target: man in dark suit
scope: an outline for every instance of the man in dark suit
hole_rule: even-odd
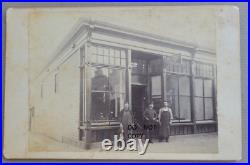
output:
[[[149,139],[149,143],[152,143],[152,136],[154,132],[155,126],[154,128],[157,116],[156,112],[153,107],[154,107],[153,103],[150,103],[148,107],[144,112],[143,117],[144,115],[144,128],[146,136],[146,139]]]

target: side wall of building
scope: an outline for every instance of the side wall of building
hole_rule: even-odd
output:
[[[33,88],[34,90],[31,95],[31,104],[34,108],[35,113],[32,118],[32,131],[35,132],[41,133],[48,136],[60,141],[77,141],[78,139],[79,116],[80,86],[80,71],[79,67],[80,61],[80,55],[78,50],[62,64],[61,63],[56,70],[52,71],[48,74],[41,80],[37,82]]]

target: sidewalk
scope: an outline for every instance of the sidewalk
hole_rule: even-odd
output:
[[[210,153],[216,153],[218,150],[217,144],[218,142],[218,138],[217,133],[206,133],[202,134],[195,134],[185,135],[171,136],[168,143],[164,142],[159,142],[155,139],[152,144],[150,143],[147,149],[147,152],[154,153]],[[58,152],[66,152],[64,151],[71,152],[101,152],[100,143],[96,143],[92,145],[90,150],[86,150],[83,148],[78,147],[63,143],[60,142],[48,137],[38,134],[32,134],[34,133],[30,134],[29,145],[29,149],[30,151],[39,152],[44,151],[51,152],[49,151]],[[131,152],[126,150],[122,152]],[[111,152],[117,152],[112,150],[111,150]]]
[[[205,133],[203,134],[195,134],[185,135],[171,136],[168,143],[164,142],[158,142],[157,140],[152,144],[150,144],[147,150],[147,152],[161,153],[163,152],[176,153],[214,153],[218,152],[218,138],[217,133]]]

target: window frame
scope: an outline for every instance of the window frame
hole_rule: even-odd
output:
[[[178,112],[177,110],[178,114],[177,119],[173,119],[173,122],[178,123],[188,123],[192,122],[192,114],[191,110],[192,112],[191,105],[191,86],[190,88],[191,82],[191,76],[189,75],[181,75],[168,73],[164,73],[166,74],[166,79],[170,78],[171,79],[173,78],[177,80],[178,83],[177,88],[177,94],[167,95],[167,93],[165,93],[165,94],[167,98],[170,96],[175,98],[176,96],[178,100]],[[189,110],[190,121],[189,119],[185,120],[181,120],[181,113],[180,98],[188,98],[190,107],[189,106],[190,112]],[[180,94],[180,78],[183,77],[187,77],[189,82],[189,95],[186,95]],[[167,80],[163,83],[166,83],[167,86]]]
[[[205,121],[213,120],[213,121],[215,120],[215,116],[214,112],[215,112],[214,108],[215,108],[213,104],[214,97],[213,94],[213,81],[215,80],[207,78],[203,77],[205,78],[197,77],[199,78],[195,78],[195,82],[197,80],[201,80],[202,82],[202,96],[196,96],[194,93],[194,98],[200,98],[202,99],[203,109],[203,119],[199,120],[197,120],[197,119],[196,117],[196,121]],[[207,119],[206,116],[206,104],[205,106],[206,102],[205,104],[206,99],[211,99],[212,101],[212,111],[213,115],[212,119]],[[204,85],[205,83],[204,82],[208,80],[211,81],[212,85],[211,83],[211,96],[205,96],[205,85]],[[197,109],[195,113],[197,114]]]
[[[108,51],[108,56],[107,54],[108,60],[108,64],[104,63],[104,59],[101,63],[98,63],[97,55],[92,51],[91,52],[90,58],[86,58],[86,62],[88,63],[88,67],[89,69],[98,68],[104,68],[108,69],[108,80],[109,78],[110,70],[120,70],[125,73],[123,73],[125,77],[123,78],[126,80],[128,76],[128,71],[127,73],[128,65],[128,51],[125,49],[117,47],[104,45],[100,44],[91,44],[92,50],[97,49],[97,47],[103,48],[107,49]],[[126,102],[127,94],[128,90],[127,92],[126,84],[124,84],[124,92],[115,92],[110,89],[110,88],[106,91],[101,91],[106,93],[109,95],[108,110],[107,119],[101,120],[95,119],[90,114],[90,121],[95,123],[104,122],[115,122],[119,120],[119,113],[121,110],[122,105],[119,102],[120,107],[117,107],[118,102],[115,102],[115,115],[114,119],[110,119],[109,114],[110,111],[111,113],[111,101],[110,99],[112,94],[114,94],[116,98],[116,96],[123,95],[124,102],[125,100]],[[119,52],[119,65],[116,64],[116,51]],[[92,98],[92,93],[97,91],[91,89],[90,91],[90,95]],[[93,54],[95,54],[96,58],[95,56],[96,61],[94,63],[93,60]],[[90,106],[91,112],[92,110],[92,100]],[[106,54],[102,53],[104,54],[99,56],[103,56],[103,60]],[[112,48],[113,54],[110,54],[111,50]],[[122,60],[124,60],[124,65],[122,64]],[[113,63],[111,63],[111,60],[113,60]],[[104,53],[106,51],[103,49]]]
[[[216,112],[215,110],[216,108],[214,104],[215,97],[214,90],[214,85],[216,77],[215,78],[216,74],[215,72],[216,68],[213,64],[209,63],[202,62],[198,61],[194,61],[195,68],[194,69],[194,80],[196,84],[196,80],[201,80],[202,82],[202,96],[196,96],[195,92],[194,95],[194,99],[197,98],[202,98],[203,103],[203,119],[201,120],[197,120],[197,118],[196,117],[196,121],[214,121],[216,120]],[[212,103],[212,111],[213,115],[212,119],[207,119],[206,116],[206,99],[211,99]],[[204,82],[208,80],[211,81],[211,96],[205,96],[205,87]],[[197,115],[197,110],[194,111],[195,115]],[[209,74],[204,74],[204,73],[208,73]],[[194,106],[196,106],[195,104]],[[195,86],[194,87],[195,89]]]

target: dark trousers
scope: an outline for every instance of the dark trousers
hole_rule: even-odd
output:
[[[151,130],[150,127],[151,126],[155,125],[154,124],[154,122],[149,120],[147,120],[143,123],[146,123],[143,125],[147,127],[144,127],[145,137],[147,139],[149,139],[149,141],[152,141],[153,136],[154,138],[154,134],[155,132],[154,128],[153,126]]]

